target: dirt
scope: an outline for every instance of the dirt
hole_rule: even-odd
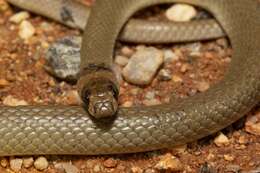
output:
[[[11,7],[0,13],[0,82],[0,104],[2,104],[6,97],[10,96],[15,99],[22,100],[29,104],[76,104],[71,98],[68,93],[76,89],[75,85],[57,79],[50,75],[44,68],[45,62],[44,58],[47,47],[56,40],[68,35],[81,35],[80,31],[67,28],[48,19],[32,14],[28,20],[32,23],[36,30],[36,34],[26,42],[18,37],[18,25],[9,22],[8,18],[18,11]],[[47,173],[63,172],[53,167],[56,162],[70,162],[82,172],[157,172],[172,172],[165,170],[161,171],[156,168],[156,164],[161,161],[162,157],[168,154],[175,156],[179,160],[183,167],[182,172],[199,172],[200,169],[209,165],[211,172],[227,172],[229,166],[234,164],[244,171],[253,170],[260,166],[260,140],[259,136],[246,132],[244,126],[244,121],[240,120],[241,121],[221,131],[227,136],[230,141],[228,145],[219,147],[214,144],[213,139],[219,134],[217,134],[189,144],[178,149],[174,148],[157,151],[135,154],[91,157],[87,156],[46,156],[50,164],[49,168],[43,171]],[[232,50],[226,44],[226,39],[217,40],[200,43],[178,45],[156,46],[161,49],[169,48],[179,53],[180,58],[176,61],[165,65],[164,68],[170,70],[173,75],[173,80],[169,81],[160,81],[158,77],[155,78],[150,86],[141,88],[124,82],[121,86],[120,103],[122,104],[129,101],[136,105],[142,104],[146,93],[150,91],[157,93],[155,97],[163,103],[169,101],[169,93],[175,92],[176,97],[187,97],[203,91],[221,80],[231,60]],[[199,55],[191,56],[192,46],[197,46],[201,46]],[[125,46],[133,50],[139,45],[130,45],[121,43],[118,47],[117,53]],[[21,172],[40,172],[32,167],[27,169],[22,168]],[[255,114],[260,111],[260,107],[255,107],[248,115]],[[7,167],[0,167],[0,172],[7,172],[11,170],[7,164]]]

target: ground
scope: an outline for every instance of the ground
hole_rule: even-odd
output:
[[[74,93],[75,93],[76,85],[56,79],[45,70],[44,66],[46,62],[44,58],[46,49],[56,40],[68,35],[81,35],[80,31],[68,28],[45,18],[33,14],[28,20],[32,23],[36,30],[36,32],[33,37],[26,41],[18,37],[19,24],[10,23],[9,18],[18,11],[12,7],[0,12],[0,104],[5,104],[6,98],[13,99],[20,102],[22,100],[29,104],[62,104],[71,105],[76,103]],[[221,132],[229,139],[225,145],[217,146],[214,140],[219,133],[203,139],[178,148],[135,154],[91,157],[85,156],[46,156],[49,162],[49,167],[44,172],[52,173],[61,171],[53,166],[58,162],[70,162],[82,172],[156,172],[168,172],[158,168],[158,164],[169,158],[175,156],[182,168],[180,172],[199,172],[200,169],[208,164],[212,173],[214,170],[218,172],[228,172],[227,170],[238,168],[244,171],[254,170],[260,166],[260,139],[257,134],[249,133],[245,127],[245,119],[244,119],[225,129]],[[139,87],[123,82],[121,86],[120,103],[124,105],[131,104],[138,105],[143,104],[147,93],[151,92],[156,93],[155,98],[160,102],[167,102],[169,93],[174,91],[178,97],[183,97],[190,96],[208,89],[208,87],[213,85],[222,79],[222,78],[231,60],[232,51],[224,38],[207,42],[177,45],[164,45],[154,46],[160,49],[170,49],[179,53],[179,59],[171,63],[167,64],[163,67],[171,72],[172,76],[172,80],[168,81],[161,81],[158,75],[153,81],[151,85],[146,87]],[[131,45],[124,43],[119,43],[117,50],[118,55],[123,49],[127,48],[134,51],[138,45]],[[255,107],[247,116],[247,117],[259,114],[260,107]],[[22,168],[21,172],[39,172],[33,167],[29,168]],[[197,46],[201,47],[199,55],[191,54]],[[4,167],[2,166],[0,172],[6,172],[11,171],[9,166]]]

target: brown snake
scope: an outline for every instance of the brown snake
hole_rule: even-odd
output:
[[[84,78],[89,75],[83,72],[90,64],[103,65],[107,68],[111,67],[115,41],[123,25],[136,11],[145,7],[162,3],[182,2],[198,6],[210,11],[224,29],[229,38],[234,51],[230,67],[222,82],[212,87],[206,93],[201,93],[177,103],[173,102],[157,106],[145,107],[119,108],[117,115],[113,120],[96,120],[90,117],[82,107],[57,106],[37,106],[11,107],[1,106],[0,111],[0,155],[21,155],[44,154],[86,154],[90,155],[124,153],[140,152],[175,146],[181,144],[192,141],[213,133],[225,127],[240,118],[260,101],[260,63],[259,59],[260,39],[260,8],[257,0],[123,0],[99,0],[94,7],[89,19],[84,36],[85,40],[82,49],[82,60],[81,69],[83,75],[81,79],[85,83]],[[15,3],[23,0],[8,0]],[[108,80],[112,79],[108,76]]]

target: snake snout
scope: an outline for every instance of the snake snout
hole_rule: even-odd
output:
[[[91,115],[96,118],[101,118],[110,117],[114,115],[115,115],[116,112],[118,107],[117,101],[112,92],[107,91],[102,93],[97,93],[93,94],[89,97],[89,101],[88,110]]]

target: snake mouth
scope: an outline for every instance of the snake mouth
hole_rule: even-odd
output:
[[[91,85],[86,86],[84,90],[83,91],[82,98],[86,106],[86,108],[90,115],[94,117],[95,118],[101,118],[114,116],[116,114],[118,106],[117,102],[118,96],[118,92],[115,86],[110,82],[108,81],[98,80],[93,82]]]

